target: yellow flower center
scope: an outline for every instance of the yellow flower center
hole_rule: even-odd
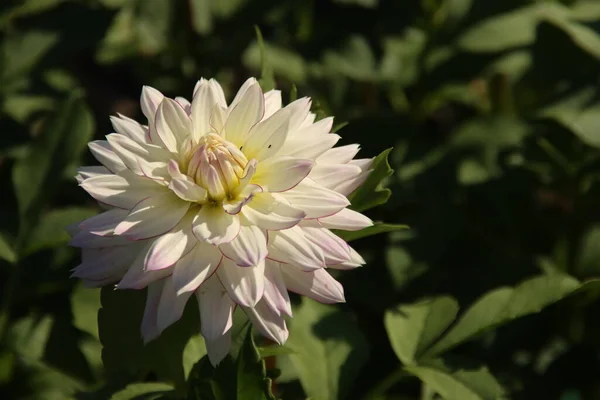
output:
[[[199,143],[193,148],[188,159],[186,173],[190,177],[200,186],[206,189],[210,198],[215,201],[220,201],[226,198],[234,198],[237,194],[238,187],[248,161],[242,152],[233,144],[223,139],[218,134],[210,133],[201,138]]]

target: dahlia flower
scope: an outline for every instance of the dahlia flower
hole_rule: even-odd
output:
[[[71,245],[82,248],[82,262],[72,273],[92,288],[116,283],[116,289],[148,289],[141,331],[146,342],[158,337],[162,331],[180,318],[187,302],[193,294],[199,303],[201,327],[210,360],[215,365],[228,354],[231,341],[232,313],[238,305],[263,335],[280,344],[286,341],[288,334],[284,317],[293,317],[288,290],[325,303],[344,302],[343,288],[326,269],[350,269],[365,263],[360,255],[329,229],[358,230],[373,224],[370,219],[348,208],[347,196],[367,178],[372,159],[353,160],[359,149],[358,144],[332,148],[340,137],[330,132],[333,118],[325,118],[315,122],[309,98],[301,98],[282,108],[281,92],[274,90],[264,93],[255,78],[245,82],[229,106],[219,83],[202,78],[195,86],[192,102],[180,97],[171,100],[152,87],[143,87],[140,106],[148,122],[146,126],[122,115],[110,118],[115,132],[107,135],[105,140],[91,142],[88,147],[102,166],[84,167],[78,170],[77,181],[105,209],[103,213],[82,222],[73,233]]]

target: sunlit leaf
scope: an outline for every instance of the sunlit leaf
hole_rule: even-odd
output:
[[[17,260],[17,256],[11,245],[9,243],[5,237],[5,236],[0,234],[0,259],[2,259],[10,263],[15,263]]]
[[[305,391],[310,397],[317,399],[340,399],[346,397],[351,384],[358,375],[369,354],[369,347],[368,343],[350,316],[338,311],[334,306],[324,305],[308,299],[303,299],[302,304],[294,310],[294,317],[290,325],[290,334],[287,345],[297,350],[297,354],[289,355],[299,375],[300,380]]]
[[[447,365],[440,359],[434,359],[422,364],[407,366],[406,370],[410,373],[418,377],[435,392],[439,394],[444,400],[509,400],[508,394],[486,367],[479,367],[477,368],[453,365]]]
[[[457,301],[447,296],[425,300],[411,304],[401,305],[385,313],[385,324],[389,339],[396,354],[404,364],[410,364],[417,360],[448,327],[454,321],[459,309]]]
[[[566,275],[552,274],[529,279],[514,287],[505,287],[494,290],[484,295],[465,311],[447,333],[425,353],[429,356],[442,353],[488,330],[520,317],[541,311],[545,307],[561,299],[577,290],[580,285],[576,279]]]

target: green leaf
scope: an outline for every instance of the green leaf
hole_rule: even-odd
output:
[[[376,69],[375,57],[366,39],[362,36],[355,35],[350,37],[341,52],[327,51],[324,56],[323,64],[330,74],[339,74],[358,81],[376,81],[378,78],[378,72]]]
[[[258,70],[263,68],[262,58],[266,56],[269,69],[278,76],[280,76],[290,81],[300,83],[306,81],[308,73],[308,67],[304,59],[298,54],[285,48],[273,45],[269,43],[264,43],[264,48],[257,42],[253,42],[245,51],[242,57],[244,65],[252,69]],[[290,102],[296,99],[294,97]]]
[[[371,236],[382,233],[394,232],[395,231],[409,229],[408,225],[392,224],[388,224],[379,222],[375,222],[372,226],[356,231],[341,231],[337,230],[335,233],[342,238],[347,242]]]
[[[101,302],[102,306],[98,314],[99,337],[103,346],[102,357],[107,375],[111,378],[121,381],[128,377],[137,378],[142,377],[149,373],[155,373],[159,380],[175,384],[178,389],[182,389],[185,385],[185,373],[182,361],[184,351],[190,338],[199,332],[199,320],[196,301],[189,301],[182,317],[165,331],[156,339],[144,345],[140,332],[146,296],[146,290],[116,290],[110,287],[104,287],[101,292]]]
[[[287,346],[277,345],[265,347],[257,347],[259,353],[262,359],[263,358],[276,356],[283,355],[295,354],[298,352],[293,349]]]
[[[576,265],[576,271],[579,276],[596,276],[600,275],[600,225],[592,225],[584,235],[581,240]]]
[[[560,4],[545,2],[534,5],[520,8],[500,15],[496,15],[477,23],[465,32],[458,38],[457,43],[458,47],[464,51],[479,53],[479,52],[494,53],[513,48],[525,46],[534,42],[536,35],[536,27],[538,22],[543,18],[549,15],[556,16],[564,16],[568,13],[568,9]]]
[[[149,383],[136,383],[130,384],[122,390],[112,395],[110,400],[152,400],[162,398],[163,395],[173,391],[173,386],[166,383],[153,382]]]
[[[69,208],[54,210],[42,216],[40,222],[33,230],[23,254],[27,255],[43,249],[55,247],[65,244],[69,241],[69,235],[66,229],[68,226],[93,216],[98,213],[95,209],[78,207]]]
[[[483,296],[464,312],[456,324],[436,343],[426,352],[427,356],[440,354],[488,330],[520,317],[541,311],[545,307],[561,299],[577,290],[581,286],[577,280],[569,276],[557,274],[552,274],[531,278],[514,287],[504,287],[489,292]]]
[[[90,288],[85,287],[82,283],[78,283],[73,290],[71,296],[71,308],[73,316],[73,325],[82,331],[88,333],[93,337],[99,339],[98,328],[98,311],[101,307],[100,294],[100,289]]]
[[[265,364],[254,342],[252,333],[252,329],[248,329],[244,343],[239,353],[236,365],[237,371],[237,399],[276,400],[271,391],[271,379],[267,378]]]
[[[184,349],[183,354],[183,361],[184,375],[187,379],[194,365],[200,361],[207,353],[205,342],[203,337],[200,333],[192,336],[188,341]]]
[[[411,364],[419,358],[439,337],[455,319],[459,309],[458,303],[451,297],[443,296],[417,302],[412,304],[401,305],[385,313],[385,324],[389,339],[398,358],[405,364]]]
[[[451,367],[447,365],[440,359],[430,360],[423,364],[407,366],[405,370],[416,376],[421,380],[433,391],[437,393],[445,400],[500,400],[509,398],[506,391],[489,371],[486,367],[480,367],[476,369],[471,368]]]
[[[263,91],[268,91],[275,88],[275,80],[273,72],[268,58],[266,53],[266,49],[262,34],[259,27],[256,25],[254,26],[260,53],[261,75],[260,84]]]
[[[10,327],[7,337],[8,347],[21,356],[29,360],[42,360],[50,335],[54,321],[53,317],[49,315],[35,315],[33,314],[15,321]]]
[[[290,358],[297,371],[302,385],[308,396],[317,399],[341,399],[348,395],[348,391],[358,375],[361,368],[369,357],[369,344],[351,317],[332,306],[321,304],[303,297],[301,306],[294,310],[294,317],[291,322],[289,338],[286,345],[297,350],[297,354],[291,354]]]
[[[4,236],[0,234],[0,259],[2,259],[12,264],[16,263],[17,260],[17,256],[11,245],[9,243]]]
[[[390,166],[388,160],[388,156],[392,149],[390,147],[374,158],[373,162],[371,167],[372,171],[366,181],[350,196],[351,208],[357,211],[363,211],[384,203],[388,200],[391,195],[391,190],[383,187],[383,181],[394,173]]]
[[[73,97],[63,103],[58,112],[35,141],[29,153],[23,158],[18,160],[13,167],[13,182],[19,207],[19,212],[22,223],[20,235],[25,235],[36,223],[44,203],[50,198],[56,189],[58,180],[66,166],[78,160],[87,143],[91,138],[94,124],[90,111],[82,101]]]

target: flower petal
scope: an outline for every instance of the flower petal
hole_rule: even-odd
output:
[[[140,251],[138,251],[135,260],[131,263],[129,268],[121,280],[117,283],[116,288],[121,289],[141,289],[156,281],[161,280],[171,275],[173,271],[173,267],[153,271],[149,271],[144,269],[146,254],[152,244],[152,240],[146,242]]]
[[[95,199],[111,206],[126,209],[130,209],[145,198],[170,192],[165,187],[158,184],[153,180],[144,177],[140,177],[127,170],[114,175],[106,175],[94,177],[85,180],[79,185],[85,190]]]
[[[217,339],[222,336],[230,330],[232,326],[232,315],[235,304],[229,296],[219,280],[216,276],[212,276],[203,283],[196,293],[201,319],[201,332],[207,341],[212,341]]]
[[[301,226],[302,229],[306,238],[321,248],[326,264],[337,264],[349,261],[350,259],[350,253],[348,244],[342,239],[327,229],[321,227],[305,226]]]
[[[82,263],[74,269],[71,277],[82,278],[88,287],[100,287],[117,281],[122,278],[136,257],[139,250],[139,246],[133,246],[122,246],[94,249],[83,249],[82,254]]]
[[[182,107],[175,101],[166,97],[160,104],[157,110],[155,121],[154,121],[157,133],[166,149],[174,153],[178,153],[180,147],[191,132],[191,120]]]
[[[111,134],[106,136],[108,142],[113,150],[126,166],[130,170],[136,174],[142,176],[157,180],[164,180],[168,177],[167,170],[167,164],[171,157],[170,153],[157,146],[139,143],[121,134]]]
[[[79,225],[80,228],[96,235],[104,236],[107,235],[112,235],[117,225],[130,213],[126,210],[115,208],[85,220]]]
[[[346,208],[330,216],[323,217],[318,219],[322,226],[329,229],[337,229],[351,231],[355,231],[363,229],[373,225],[373,221],[362,214],[350,209]]]
[[[314,164],[312,161],[308,160],[294,158],[286,156],[279,156],[270,158],[258,164],[258,168],[251,182],[259,185],[269,192],[281,192],[286,191],[294,187],[304,179],[310,172]]]
[[[263,335],[279,344],[283,344],[288,339],[289,333],[284,319],[271,310],[264,300],[259,302],[256,306],[251,308],[247,307],[243,307],[243,309],[252,323]]]
[[[289,205],[281,198],[269,193],[257,193],[242,211],[243,215],[253,224],[268,230],[279,230],[288,229],[299,223],[306,215],[304,212]]]
[[[157,325],[157,313],[163,286],[163,281],[159,281],[148,285],[147,296],[143,318],[141,326],[141,331],[144,342],[146,344],[158,337],[161,333]]]
[[[207,354],[212,365],[215,367],[229,354],[231,347],[231,330],[218,338],[214,340],[205,340],[206,350],[207,348]]]
[[[232,109],[225,123],[224,132],[224,138],[237,146],[243,145],[250,130],[262,117],[264,113],[264,97],[261,89],[257,82],[248,88],[239,101]]]
[[[353,159],[360,149],[360,146],[357,144],[351,144],[349,145],[341,146],[330,149],[325,152],[317,158],[317,162],[321,164],[343,164],[347,163]]]
[[[281,194],[292,206],[306,212],[306,218],[319,218],[335,214],[350,204],[346,197],[334,191],[318,185],[308,178],[305,179],[292,189]]]
[[[218,267],[223,256],[217,247],[202,242],[198,242],[191,251],[181,258],[174,267],[173,278],[177,293],[188,292],[193,292],[206,280],[211,277]]]
[[[140,124],[136,121],[123,115],[119,114],[117,117],[113,116],[110,117],[111,124],[117,133],[124,135],[138,143],[146,144],[148,139],[148,128]]]
[[[306,238],[303,231],[297,225],[289,229],[269,233],[269,259],[285,263],[289,263],[307,270],[312,270],[324,267],[326,265],[322,249]]]
[[[263,120],[271,116],[277,111],[282,108],[282,100],[281,91],[277,90],[270,90],[264,94],[265,110]]]
[[[89,150],[98,161],[112,172],[117,173],[127,168],[123,162],[113,150],[107,141],[99,140],[88,143]]]
[[[262,298],[264,291],[264,271],[265,265],[264,261],[255,266],[249,267],[241,267],[235,264],[234,262],[224,258],[220,266],[217,270],[217,275],[223,286],[227,291],[231,297],[236,303],[249,307],[253,307]]]
[[[280,268],[280,264],[267,259],[265,267],[265,289],[263,297],[266,304],[278,315],[284,314],[292,318],[292,309],[290,300]]]
[[[226,105],[223,92],[219,84],[213,79],[209,80],[201,79],[196,86],[191,108],[191,116],[193,128],[193,137],[197,140],[202,136],[210,132],[211,131],[210,120],[213,108],[217,105],[221,107],[226,107]]]
[[[115,234],[120,235],[124,235],[134,240],[144,239],[157,236],[169,231],[175,227],[184,216],[190,207],[190,203],[182,200],[169,192],[164,194],[150,197],[143,200],[134,207],[128,215],[115,229]]]
[[[306,296],[323,303],[336,303],[345,302],[344,294],[342,285],[337,281],[324,269],[320,269],[313,271],[306,272],[289,265],[282,265],[281,270],[286,286],[290,291]]]
[[[349,245],[350,256],[350,260],[339,264],[334,264],[326,266],[332,269],[343,270],[347,270],[356,268],[361,266],[366,263],[362,256],[351,247]]]
[[[267,240],[266,233],[258,227],[253,225],[241,225],[240,231],[236,238],[229,242],[220,245],[219,248],[224,255],[241,267],[248,267],[258,265],[267,255]]]
[[[161,141],[157,134],[154,123],[157,110],[159,105],[164,99],[163,93],[149,86],[144,86],[142,90],[141,99],[141,110],[148,120],[148,136],[149,142],[160,146]]]
[[[243,143],[241,149],[248,159],[252,159],[263,160],[276,154],[283,145],[288,135],[289,124],[290,120],[290,113],[288,109],[280,109],[275,114],[268,118],[263,120],[255,125],[250,129],[247,137]]]
[[[85,180],[92,177],[99,176],[112,175],[111,171],[106,168],[107,167],[101,166],[88,166],[86,167],[81,167],[77,168],[77,174],[75,177],[78,183],[81,184]]]
[[[157,311],[157,327],[160,332],[164,331],[168,327],[176,321],[180,319],[183,314],[187,302],[192,294],[191,292],[184,292],[178,295],[176,292],[172,277],[170,276],[165,278],[161,295]]]
[[[193,222],[193,231],[195,236],[199,239],[214,245],[218,245],[229,242],[237,236],[240,230],[239,216],[226,213],[222,208],[208,205],[203,205]]]
[[[349,164],[321,164],[317,163],[309,175],[309,178],[319,185],[333,190],[338,186],[352,180],[356,177],[361,174],[362,170],[357,166]]]
[[[144,268],[149,271],[163,269],[168,267],[176,263],[184,256],[190,252],[198,242],[192,232],[192,221],[195,215],[195,210],[190,210],[172,230],[162,235],[154,241],[146,255]]]

